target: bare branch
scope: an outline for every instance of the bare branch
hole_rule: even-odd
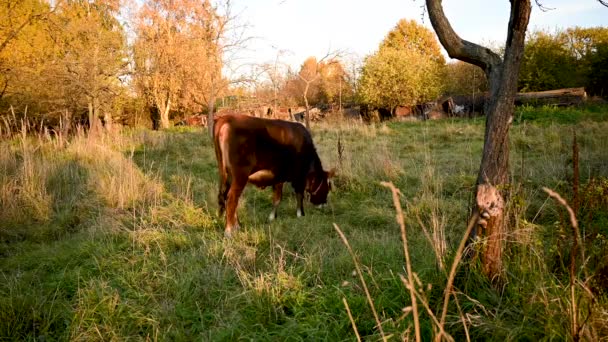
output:
[[[551,8],[547,7],[540,3],[540,0],[535,0],[536,5],[538,6],[541,11],[546,12],[550,11],[555,9],[556,8]],[[603,0],[599,0],[601,1]]]
[[[30,13],[26,19],[15,29],[8,33],[4,40],[0,45],[0,53],[7,46],[10,41],[17,37],[22,30],[27,26],[39,19],[42,19],[55,12],[55,11],[61,4],[64,0],[58,0],[55,6],[49,11],[41,13]]]
[[[481,67],[488,75],[492,69],[499,67],[502,62],[502,58],[488,48],[476,44],[463,39],[454,31],[445,14],[440,0],[426,0],[427,9],[432,24],[441,43],[447,51],[449,56]]]

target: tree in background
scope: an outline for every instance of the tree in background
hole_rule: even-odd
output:
[[[119,0],[98,0],[94,2],[82,1],[72,1],[61,7],[58,13],[59,17],[59,30],[51,32],[53,39],[57,44],[59,55],[56,62],[46,70],[46,75],[60,81],[63,85],[64,97],[71,98],[77,109],[84,107],[88,109],[88,120],[91,127],[96,128],[100,119],[109,125],[112,120],[112,101],[122,90],[119,77],[125,73],[127,53],[126,46],[126,41],[122,27],[116,18],[119,10]]]
[[[37,14],[46,13],[47,18],[50,14],[49,5],[40,0],[10,0],[0,5],[0,45],[0,100],[8,101],[4,96],[10,96],[15,103],[31,99],[36,96],[28,96],[25,86],[29,83],[31,88],[36,83],[36,72],[45,61],[53,57],[53,44],[47,32],[47,22],[40,20],[35,20]]]
[[[211,68],[207,68],[207,78],[209,82],[206,99],[207,103],[208,131],[209,135],[213,137],[214,113],[216,101],[224,92],[228,91],[229,86],[249,84],[255,79],[246,75],[239,75],[238,70],[241,66],[238,62],[240,52],[245,49],[247,44],[253,38],[246,35],[248,25],[239,23],[239,17],[233,13],[232,8],[231,0],[222,0],[213,10],[212,22],[208,22],[209,39],[206,59],[209,61]],[[226,76],[222,71],[226,70]]]
[[[63,3],[63,0],[55,1],[53,9],[49,8],[49,4],[43,1],[37,0],[4,0],[0,12],[0,51],[1,53],[13,40],[17,39],[21,34],[28,35],[22,31],[27,29],[38,21],[46,20],[55,10],[59,6]]]
[[[221,1],[214,5],[210,0],[145,0],[140,12],[136,30],[137,38],[134,49],[137,85],[138,91],[148,99],[149,104],[157,109],[160,115],[161,127],[169,127],[169,114],[172,109],[178,109],[183,112],[199,112],[207,110],[209,134],[213,134],[213,118],[216,100],[226,91],[229,85],[246,81],[246,76],[229,80],[222,71],[235,72],[236,68],[233,64],[238,53],[250,38],[244,35],[247,27],[238,25],[237,17],[232,14],[231,0]]]
[[[0,53],[0,60],[4,90],[2,100],[2,106],[22,107],[30,119],[37,121],[57,124],[60,117],[63,123],[70,123],[74,114],[88,113],[89,123],[93,126],[102,113],[107,123],[111,120],[111,103],[122,90],[119,78],[124,72],[126,52],[126,44],[122,27],[116,19],[119,7],[118,0],[76,1],[57,1],[52,9],[45,1],[30,0],[20,2],[8,3],[0,11],[9,18],[9,26],[1,26],[3,30],[8,27],[9,36],[13,37]],[[10,22],[27,23],[17,26],[19,34],[11,27]]]
[[[436,39],[432,32],[414,21],[400,20],[396,26],[382,42],[378,51],[365,59],[361,74],[358,92],[362,102],[373,107],[386,108],[392,110],[399,105],[410,105],[434,99],[440,94],[442,85],[441,77],[445,63]]]
[[[362,67],[363,63],[363,59],[356,55],[351,55],[345,57],[342,62],[344,69],[344,80],[348,85],[350,91],[347,95],[346,100],[352,103],[358,102],[357,98],[358,92],[359,81]]]
[[[280,61],[281,57],[288,51],[282,50],[278,50],[275,59],[272,63],[266,63],[261,66],[263,71],[262,73],[266,75],[268,79],[269,83],[270,101],[266,101],[271,103],[272,110],[275,114],[277,111],[277,107],[280,103],[279,94],[281,89],[285,86],[286,78],[286,74],[285,69],[287,69],[286,65]],[[263,94],[264,90],[260,89]]]
[[[589,72],[587,78],[587,91],[592,94],[604,97],[608,97],[608,42],[602,42],[596,46],[595,53],[589,57]]]
[[[316,105],[333,98],[336,86],[339,87],[339,82],[343,77],[344,73],[339,61],[340,52],[329,52],[324,57],[317,61],[316,57],[308,57],[301,66],[298,73],[288,72],[287,81],[285,85],[285,91],[289,93],[294,98],[301,98],[304,102],[306,108],[305,117],[305,126],[310,130],[310,115],[309,113],[311,105]]]
[[[539,91],[572,87],[584,87],[592,94],[606,94],[606,88],[601,86],[601,76],[608,65],[601,62],[607,58],[602,47],[608,43],[608,28],[601,27],[591,28],[582,28],[576,27],[551,33],[544,31],[537,31],[530,33],[527,40],[520,74],[519,87],[520,91]]]
[[[414,50],[425,56],[431,60],[441,65],[445,64],[445,60],[443,56],[435,34],[427,28],[419,24],[414,20],[401,19],[391,31],[387,35],[381,43],[380,48],[392,48],[400,50]]]
[[[599,27],[585,28],[576,27],[566,29],[563,33],[566,37],[566,45],[571,54],[579,66],[577,74],[578,78],[584,87],[593,95],[599,95],[606,94],[608,90],[606,87],[597,87],[601,82],[601,74],[605,75],[608,67],[606,51],[605,48],[608,43],[608,28],[604,27]],[[607,79],[603,78],[605,85]]]
[[[561,34],[553,35],[544,31],[536,31],[529,34],[526,44],[524,55],[520,72],[519,87],[520,91],[538,91],[572,87],[582,84],[582,80],[578,79],[577,71],[578,67],[576,58],[571,54],[567,46],[567,37]]]
[[[221,64],[216,56],[217,48],[214,44],[216,12],[208,1],[184,0],[146,0],[140,10],[136,28],[137,37],[134,47],[136,85],[140,95],[145,97],[150,105],[159,111],[161,128],[169,128],[169,116],[172,109],[177,108],[188,111],[200,111],[201,106],[206,103],[205,94],[210,89],[214,74],[219,72]]]
[[[337,104],[338,110],[342,110],[342,105],[343,99],[352,97],[353,90],[352,92],[351,84],[347,82],[348,76],[341,61],[336,59],[331,61],[328,63],[322,63],[320,70],[320,81],[319,102],[329,105],[334,108]]]
[[[449,95],[453,95],[474,94],[484,92],[488,90],[487,80],[482,69],[477,66],[460,61],[447,64],[445,70],[444,86],[443,93]]]
[[[310,130],[310,117],[309,113],[310,107],[309,100],[309,96],[313,97],[313,98],[317,97],[317,93],[319,92],[318,81],[321,75],[320,72],[320,66],[315,57],[310,57],[304,61],[298,74],[297,75],[300,81],[300,89],[302,89],[302,95],[305,105],[306,109],[305,116],[305,124],[307,129]],[[314,87],[310,88],[312,84]]]

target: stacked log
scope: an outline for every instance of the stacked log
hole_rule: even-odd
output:
[[[515,101],[516,105],[548,105],[565,106],[578,105],[584,102],[587,97],[586,91],[582,88],[568,88],[553,90],[537,92],[518,93]]]
[[[541,106],[545,105],[556,106],[567,106],[578,105],[586,101],[587,95],[583,87],[578,88],[568,88],[536,92],[517,93],[515,101],[515,105],[522,105]],[[487,92],[478,94],[466,95],[458,95],[452,96],[454,106],[463,106],[462,114],[466,115],[479,114],[483,114],[485,102],[488,94]],[[459,115],[454,109],[455,115]]]

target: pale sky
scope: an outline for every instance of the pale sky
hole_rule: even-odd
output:
[[[361,58],[374,52],[383,38],[396,24],[402,18],[413,19],[422,22],[424,0],[233,0],[234,11],[240,15],[240,21],[251,25],[247,35],[257,37],[249,45],[248,58],[253,62],[262,63],[275,61],[278,50],[286,50],[280,57],[280,61],[297,69],[307,56],[323,57],[329,50],[345,50]],[[443,0],[444,10],[456,32],[464,39],[479,43],[493,42],[497,45],[504,45],[509,15],[509,0]],[[576,26],[588,27],[608,25],[608,9],[594,0],[541,0],[543,6],[555,9],[543,13],[534,3],[528,30],[537,28],[552,30]],[[429,18],[425,14],[423,24],[431,29]]]

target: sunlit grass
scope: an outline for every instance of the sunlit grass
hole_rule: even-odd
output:
[[[238,212],[244,229],[231,240],[223,239],[223,218],[216,217],[217,173],[212,145],[204,129],[184,129],[155,132],[140,130],[76,136],[68,140],[48,137],[22,137],[0,142],[0,289],[0,337],[8,339],[110,340],[143,339],[174,340],[336,340],[355,339],[342,299],[346,298],[360,334],[369,340],[381,338],[351,258],[332,225],[338,223],[357,256],[385,333],[396,339],[414,335],[409,293],[399,277],[405,274],[402,245],[390,193],[379,182],[391,181],[401,190],[412,264],[432,311],[440,313],[447,271],[466,226],[482,148],[483,128],[482,121],[449,120],[365,125],[355,121],[313,125],[313,136],[325,168],[338,167],[328,208],[316,209],[306,203],[306,217],[296,218],[294,194],[287,185],[277,220],[269,224],[270,192],[247,187]],[[563,212],[539,188],[546,185],[570,197],[572,130],[576,130],[580,151],[581,185],[593,178],[608,177],[608,148],[604,132],[608,131],[607,109],[578,120],[518,121],[511,129],[511,165],[513,184],[509,206],[512,228],[507,239],[506,282],[497,289],[481,276],[475,264],[461,266],[454,283],[462,314],[453,301],[449,307],[446,330],[456,340],[466,339],[462,316],[472,339],[495,340],[570,339],[567,265],[571,234]],[[597,234],[589,238],[590,272],[600,268],[606,251],[605,204],[598,195],[589,195],[581,217],[582,228]],[[583,337],[605,336],[608,319],[605,297],[598,296]],[[428,314],[420,307],[422,338],[430,341],[436,329]],[[534,112],[527,110],[520,118],[528,118]]]

